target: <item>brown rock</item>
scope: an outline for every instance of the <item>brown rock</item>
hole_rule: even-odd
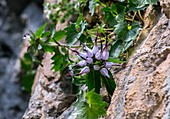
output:
[[[137,49],[135,54],[130,59],[126,69],[117,74],[118,80],[118,86],[112,98],[112,101],[109,108],[107,112],[108,116],[107,119],[163,119],[169,119],[170,112],[167,110],[170,110],[169,98],[170,76],[170,23],[166,16],[162,15],[158,22],[152,29],[147,37],[143,42],[141,46]]]

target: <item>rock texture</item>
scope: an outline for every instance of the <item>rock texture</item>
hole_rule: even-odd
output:
[[[37,119],[55,119],[58,117],[60,118],[58,119],[64,118],[69,116],[69,112],[74,110],[70,109],[66,112],[68,113],[62,113],[75,101],[76,97],[74,94],[73,95],[71,81],[63,75],[64,76],[60,76],[60,74],[55,72],[52,69],[51,71],[52,66],[52,62],[51,57],[54,55],[52,54],[48,53],[44,55],[44,58],[42,62],[43,66],[43,67],[40,66],[37,71],[36,78],[35,76],[34,84],[32,88],[32,95],[30,99],[28,108],[23,116],[23,119],[32,119],[30,118]],[[56,28],[58,28],[56,30],[64,29],[66,27],[67,23],[67,22],[63,24],[57,24]],[[67,69],[66,72],[67,74]]]
[[[134,53],[130,59],[125,69],[115,75],[117,78],[117,87],[112,98],[112,100],[107,112],[107,117],[105,118],[112,119],[169,119],[170,111],[170,102],[169,104],[170,96],[170,32],[170,21],[168,18],[167,12],[164,8],[168,5],[166,1],[162,0],[161,3],[162,7],[165,7],[162,9],[163,15],[158,8],[154,9],[151,5],[147,10],[147,14],[145,14],[145,25],[138,38],[139,44]],[[75,97],[71,92],[72,87],[69,80],[66,79],[58,74],[51,71],[51,59],[50,61],[51,54],[45,54],[43,62],[44,67],[39,67],[34,84],[33,89],[32,96],[29,103],[29,106],[22,119],[57,119],[67,119],[70,113],[74,108],[71,104],[75,101]],[[59,23],[56,25],[62,28]]]
[[[22,54],[23,57],[23,53],[20,52],[23,48],[23,42],[22,37],[23,39],[24,31],[28,28],[29,30],[33,30],[31,27],[31,29],[26,26],[25,25],[20,18],[20,16],[15,14],[16,11],[11,11],[10,6],[11,8],[11,4],[9,5],[10,0],[0,0],[0,119],[20,119],[23,115],[24,112],[27,107],[30,95],[22,90],[22,87],[19,76],[18,77],[20,66],[20,59],[19,59]],[[35,12],[39,8],[33,3],[31,3],[35,5],[27,8],[29,8],[28,12],[24,12],[24,14],[28,16],[27,19],[32,22],[31,24],[33,25],[35,29],[41,25],[37,26],[38,25],[33,23],[37,22],[35,23],[42,21],[42,9],[40,14],[40,12]],[[23,8],[26,6],[18,3],[18,0],[13,1],[19,6]],[[35,18],[35,16],[39,16],[40,17],[36,19],[31,19]],[[32,18],[28,15],[32,12]],[[24,11],[20,11],[20,13],[23,12]],[[25,23],[29,25],[30,21],[29,23]],[[34,9],[34,11],[31,10]]]
[[[149,33],[146,38],[142,43],[139,48],[137,48],[136,52],[131,58],[128,63],[127,68],[126,68],[115,76],[118,77],[118,84],[117,88],[112,97],[112,100],[109,108],[107,112],[108,116],[106,117],[109,119],[170,119],[170,102],[169,104],[170,97],[170,90],[169,92],[170,86],[170,20],[163,13],[159,20]]]

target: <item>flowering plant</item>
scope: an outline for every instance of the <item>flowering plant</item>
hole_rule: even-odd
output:
[[[105,86],[110,97],[113,93],[116,87],[116,82],[115,84],[114,78],[111,72],[112,67],[120,67],[124,61],[122,61],[123,57],[127,58],[129,57],[125,54],[129,52],[127,50],[132,44],[139,33],[141,25],[143,19],[140,13],[140,10],[143,10],[147,5],[152,4],[157,4],[156,0],[153,2],[148,1],[150,0],[145,0],[145,2],[136,2],[132,0],[125,1],[121,0],[111,4],[103,3],[98,0],[74,0],[72,3],[67,0],[62,0],[59,4],[51,5],[47,4],[45,11],[48,17],[54,24],[56,19],[63,18],[58,20],[63,22],[65,18],[71,15],[75,15],[79,14],[78,18],[75,23],[70,22],[69,26],[68,26],[63,30],[55,31],[55,29],[52,25],[49,30],[45,30],[46,24],[41,27],[34,33],[32,31],[31,35],[27,35],[23,38],[30,41],[30,46],[28,50],[31,55],[32,59],[40,63],[37,58],[37,55],[41,49],[45,52],[49,52],[53,54],[52,61],[53,59],[53,65],[52,69],[61,73],[67,69],[68,71],[65,75],[72,80],[73,84],[77,86],[80,90],[76,93],[79,93],[77,100],[75,104],[76,108],[71,115],[76,115],[80,119],[84,119],[91,118],[95,119],[106,114],[105,106],[106,108],[107,104],[101,99],[100,92],[102,86]],[[89,11],[91,20],[87,19],[87,16],[80,11],[85,10],[89,4]],[[64,17],[60,17],[60,12],[66,12],[67,15],[64,15]],[[65,38],[66,43],[62,45],[59,41]],[[78,56],[75,58],[72,53],[74,53]],[[51,11],[48,11],[49,7]]]

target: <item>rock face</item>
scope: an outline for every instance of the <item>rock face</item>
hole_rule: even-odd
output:
[[[106,117],[109,119],[169,119],[170,117],[170,102],[169,104],[170,96],[170,40],[170,21],[163,13],[158,21],[149,33],[145,40],[142,43],[139,48],[137,48],[136,52],[131,58],[128,63],[127,67],[122,71],[115,76],[118,77],[118,84],[117,88],[112,97],[112,100],[109,108],[107,112],[108,116]]]
[[[24,112],[27,107],[27,104],[29,100],[30,95],[22,90],[21,81],[20,83],[20,78],[18,77],[20,65],[19,64],[21,51],[23,47],[23,42],[22,37],[23,39],[24,31],[28,28],[29,30],[33,30],[38,27],[37,24],[33,24],[36,22],[36,23],[42,21],[42,11],[41,9],[41,13],[37,12],[35,12],[38,9],[35,4],[28,11],[33,13],[31,17],[35,18],[36,15],[40,18],[36,19],[30,19],[30,16],[28,16],[29,21],[31,21],[31,23],[34,27],[34,29],[31,29],[25,26],[19,16],[15,16],[17,15],[13,13],[16,11],[10,11],[9,4],[7,3],[11,0],[5,1],[7,0],[0,0],[0,119],[20,119],[22,116]],[[20,7],[24,8],[25,6],[26,5],[22,6],[24,4],[18,4]],[[16,3],[17,5],[17,0],[15,0],[15,5]],[[30,22],[29,23],[25,23],[29,25]],[[35,11],[32,11],[33,8]],[[25,14],[29,15],[27,14],[29,13],[24,13]],[[19,11],[21,12],[23,13],[23,11]],[[34,8],[36,7],[37,9]]]
[[[140,42],[134,53],[131,58],[130,58],[126,68],[114,76],[118,77],[117,78],[117,87],[113,95],[111,103],[108,109],[106,118],[111,119],[169,119],[170,111],[170,102],[169,104],[170,96],[170,33],[170,20],[168,19],[167,12],[163,8],[163,15],[160,11],[156,11],[152,8],[149,8],[145,17],[146,22],[144,28],[141,33],[138,39]],[[39,67],[35,81],[33,89],[32,96],[29,103],[29,106],[23,117],[25,119],[57,119],[66,119],[74,107],[70,106],[75,100],[75,96],[72,95],[70,81],[65,79],[64,77],[61,78],[58,74],[51,71],[51,59],[50,61],[51,54],[46,54],[44,58],[43,63],[44,67]],[[167,2],[162,0],[160,5],[168,6]]]

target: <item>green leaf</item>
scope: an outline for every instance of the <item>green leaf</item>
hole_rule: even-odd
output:
[[[92,69],[89,70],[91,71],[87,74],[86,75],[86,85],[88,86],[88,90],[91,91],[93,89],[95,89],[95,92],[99,94],[100,93],[101,83],[100,76],[100,72],[99,71],[95,71]]]
[[[66,33],[64,31],[60,30],[61,31],[56,32],[53,37],[56,42],[62,39],[62,37],[63,39]]]
[[[56,47],[54,53],[55,51],[55,53],[51,59],[53,60],[53,64],[52,62],[53,66],[52,69],[56,70],[54,71],[58,71],[62,72],[69,64],[68,60],[67,59],[67,55],[65,54],[66,55],[61,54],[61,53],[58,47]]]
[[[109,78],[105,76],[103,76],[101,77],[104,84],[106,88],[108,93],[112,96],[114,91],[116,87],[116,85],[114,79],[111,77],[113,77],[110,71],[108,71],[109,75],[111,78]]]
[[[123,22],[124,20],[125,14],[126,14],[125,10],[126,12],[126,7],[124,6],[120,3],[115,3],[117,4],[112,4],[111,9],[110,7],[106,7],[101,10],[104,12],[105,12],[105,17],[106,21],[109,25],[109,26],[113,27],[119,22]]]
[[[152,4],[150,5],[157,5],[157,4],[159,0],[128,0],[128,7],[129,11],[131,11],[144,10],[148,5]]]
[[[31,91],[34,80],[36,72],[37,71],[27,71],[26,74],[25,73],[23,77],[22,75],[22,81],[21,82],[24,89],[26,91],[30,93],[31,93]]]
[[[115,58],[109,57],[108,62],[119,63],[126,63],[128,61],[123,61],[118,58]]]
[[[44,25],[37,29],[35,34],[36,38],[40,38],[42,35],[47,24],[44,24]]]
[[[85,30],[87,23],[85,21],[81,21],[80,24],[70,23],[70,26],[64,29],[68,32],[66,32],[67,38],[66,36],[66,41],[68,45],[72,45],[75,44],[83,33],[84,29]],[[79,30],[76,29],[76,26],[78,26],[77,29],[79,26]]]
[[[129,48],[131,44],[132,44],[136,37],[138,35],[141,28],[139,27],[141,27],[139,23],[140,22],[132,22],[131,27],[131,29],[128,29],[129,25],[125,22],[121,22],[114,27],[116,27],[114,31],[115,33],[116,35],[117,33],[116,40],[112,45],[110,52],[110,56],[114,58],[120,57],[119,56],[119,55]]]
[[[51,31],[46,31],[48,32],[44,32],[41,37],[43,38],[48,37],[51,35]]]
[[[86,95],[83,93],[79,96],[77,102],[76,102],[74,111],[72,112],[69,118],[70,119],[97,119],[101,116],[105,116],[106,115],[106,111],[105,107],[107,106],[107,103],[103,101],[102,100],[101,96],[100,95],[95,93],[94,90],[89,91],[91,92],[86,93]]]

